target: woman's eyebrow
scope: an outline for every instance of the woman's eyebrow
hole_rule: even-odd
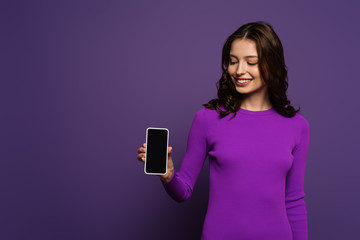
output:
[[[258,58],[258,56],[252,55],[248,55],[250,56],[246,56],[243,58]],[[232,54],[230,54],[230,56],[238,59],[238,57]]]

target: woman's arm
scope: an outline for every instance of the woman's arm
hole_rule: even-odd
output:
[[[307,240],[308,238],[307,213],[304,198],[306,194],[304,192],[304,184],[305,168],[308,151],[309,141],[309,122],[302,116],[300,117],[304,120],[300,130],[300,135],[297,143],[294,148],[292,153],[294,158],[292,166],[287,176],[286,181],[286,192],[285,201],[288,219],[292,229],[293,235],[293,240]]]
[[[175,173],[169,182],[163,182],[163,185],[168,194],[175,200],[179,202],[185,201],[191,196],[195,182],[203,166],[207,153],[207,139],[206,135],[207,131],[207,124],[205,108],[203,106],[196,114],[193,120],[188,137],[187,145],[187,149],[182,163],[179,171]]]

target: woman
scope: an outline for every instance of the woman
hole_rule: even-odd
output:
[[[282,44],[270,24],[261,21],[245,24],[229,36],[223,47],[222,58],[222,76],[217,84],[218,98],[210,100],[195,115],[189,134],[186,153],[179,171],[175,173],[171,155],[172,147],[169,147],[169,156],[167,173],[160,178],[167,193],[177,201],[184,201],[191,196],[194,185],[206,158],[209,158],[210,175],[209,180],[209,202],[202,233],[202,240],[238,239],[247,240],[307,240],[307,214],[304,198],[304,175],[309,142],[309,122],[291,106],[286,94],[287,86],[287,70],[285,65]],[[144,161],[146,146],[145,142],[138,150],[138,160]]]

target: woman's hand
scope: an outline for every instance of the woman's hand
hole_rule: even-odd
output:
[[[171,156],[172,148],[170,145],[168,148],[168,159],[167,170],[165,175],[158,175],[156,176],[160,176],[161,181],[165,183],[169,182],[173,176],[174,174],[174,167],[173,162]],[[145,163],[146,144],[145,142],[142,146],[143,147],[138,148],[138,154],[137,159],[142,162]]]

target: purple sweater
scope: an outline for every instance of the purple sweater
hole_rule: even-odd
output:
[[[304,198],[304,184],[305,166],[309,143],[309,123],[303,116],[297,113],[293,118],[287,118],[281,115],[273,108],[263,111],[254,111],[239,109],[235,118],[231,119],[232,113],[221,119],[218,112],[204,107],[195,114],[189,133],[186,152],[179,171],[175,173],[171,180],[163,185],[168,194],[174,199],[179,202],[186,200],[191,196],[196,181],[205,160],[208,156],[209,162],[209,199],[207,211],[202,231],[202,240],[239,240],[307,240],[307,213]]]

